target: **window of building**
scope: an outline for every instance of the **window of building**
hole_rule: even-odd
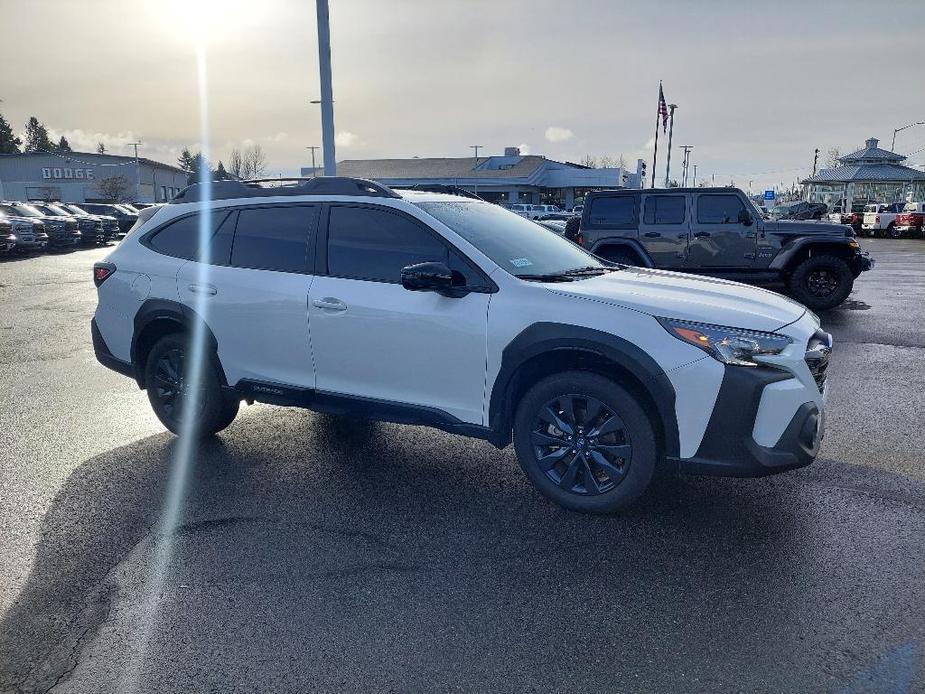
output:
[[[224,211],[218,211],[212,215],[211,228],[207,233],[208,243],[200,249],[200,214],[195,214],[184,217],[164,227],[147,240],[147,244],[157,252],[174,257],[220,265],[228,265],[231,249],[234,214],[229,214]]]
[[[301,205],[297,206],[280,206],[246,209],[240,211],[235,231],[230,264],[235,267],[293,272],[305,272],[308,232],[317,209],[313,206]]]
[[[649,195],[646,200],[644,210],[644,223],[650,225],[669,224],[683,224],[686,218],[686,195]]]
[[[703,194],[698,196],[697,207],[697,222],[703,224],[735,224],[739,223],[740,214],[746,210],[738,196],[731,194]]]
[[[633,228],[636,224],[635,196],[627,195],[607,196],[594,199],[589,214],[589,222],[593,225],[605,225],[609,227],[626,227]]]
[[[399,283],[401,279],[401,269],[406,266],[429,261],[448,262],[448,248],[444,243],[420,225],[401,215],[377,209],[357,207],[333,207],[330,212],[327,254],[328,273],[332,276],[373,281]]]

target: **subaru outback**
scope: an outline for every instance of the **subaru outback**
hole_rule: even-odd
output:
[[[528,220],[490,203],[437,193],[393,190],[365,180],[324,177],[291,182],[222,182],[188,187],[169,204],[141,211],[136,227],[93,271],[99,302],[90,326],[96,357],[102,364],[134,379],[167,429],[185,436],[214,434],[231,424],[242,401],[301,407],[333,414],[428,426],[514,448],[526,476],[542,494],[564,506],[587,512],[612,512],[637,498],[661,471],[759,477],[811,464],[823,434],[827,366],[832,342],[813,313],[784,296],[733,282],[606,262]]]

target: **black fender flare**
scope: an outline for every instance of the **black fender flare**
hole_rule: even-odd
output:
[[[670,457],[679,455],[679,437],[675,401],[675,392],[668,377],[654,359],[636,345],[615,335],[590,328],[557,323],[539,322],[531,325],[519,333],[502,351],[501,366],[492,388],[489,404],[489,421],[491,429],[499,436],[508,436],[513,425],[513,411],[516,404],[511,401],[516,375],[520,367],[536,356],[553,351],[577,351],[604,358],[632,374],[651,399],[665,435],[665,454]]]
[[[770,263],[769,270],[785,271],[793,259],[808,247],[817,245],[834,246],[844,246],[847,256],[855,256],[855,251],[850,245],[851,238],[843,236],[831,236],[809,237],[804,236],[788,241],[781,249]]]
[[[653,268],[656,266],[642,244],[637,240],[633,239],[615,238],[606,238],[596,242],[591,251],[594,255],[599,255],[602,249],[608,247],[618,247],[624,249],[630,250],[636,254],[640,260],[640,265],[644,267]]]
[[[134,366],[136,380],[140,387],[144,388],[144,366],[138,358],[138,338],[149,325],[158,320],[169,320],[178,324],[186,332],[192,332],[195,326],[201,327],[205,336],[206,343],[210,357],[220,376],[223,387],[227,385],[227,380],[219,359],[217,353],[218,346],[217,339],[205,320],[191,308],[179,302],[165,299],[148,299],[142,303],[134,318],[133,334],[130,349],[131,361]]]

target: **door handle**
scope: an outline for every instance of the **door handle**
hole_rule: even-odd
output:
[[[661,237],[661,234],[658,232],[647,232],[643,235],[646,237],[651,238]]]
[[[710,232],[701,231],[699,232],[695,232],[694,235],[695,238],[706,238],[711,236]]]
[[[214,285],[208,284],[191,284],[187,287],[191,293],[203,295],[213,296],[217,294],[217,289]]]
[[[313,300],[312,305],[317,308],[324,310],[341,312],[346,310],[347,306],[344,302],[336,298],[330,297],[325,297],[325,298]]]
[[[687,232],[679,233],[677,237],[677,238],[682,240],[687,239],[689,235]]]

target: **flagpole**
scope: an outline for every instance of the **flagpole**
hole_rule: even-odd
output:
[[[655,188],[657,156],[659,132],[659,120],[661,115],[658,108],[657,110],[656,119],[655,137],[651,180],[651,188]],[[662,83],[660,80],[659,93],[659,98],[661,98],[662,88]]]

